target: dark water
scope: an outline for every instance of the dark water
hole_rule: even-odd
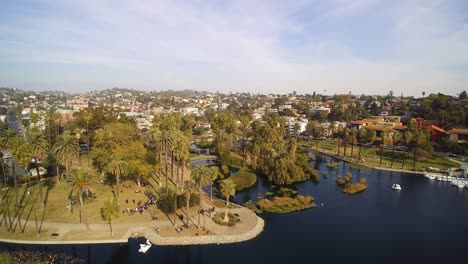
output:
[[[257,238],[243,243],[223,245],[189,246],[153,246],[146,255],[138,253],[139,244],[144,242],[143,238],[130,240],[128,245],[73,246],[26,247],[25,249],[45,250],[75,255],[91,263],[278,263],[328,263],[332,262],[369,263],[431,263],[435,262],[450,263],[468,263],[468,190],[460,190],[447,183],[430,181],[419,175],[379,171],[365,171],[348,168],[342,161],[337,169],[329,169],[324,164],[332,159],[319,157],[314,165],[322,172],[327,171],[329,176],[316,184],[310,181],[295,184],[289,187],[298,190],[300,194],[313,195],[316,199],[317,207],[309,210],[283,215],[264,214],[265,230]],[[353,182],[362,177],[367,178],[368,190],[353,196],[343,194],[335,182],[337,175],[345,175],[350,169],[353,174]],[[255,187],[237,194],[235,199],[238,204],[250,200],[256,200],[258,193],[264,194],[271,187],[260,180]],[[16,250],[23,249],[21,245],[4,245],[4,249]],[[391,189],[392,183],[399,183],[404,190],[398,192]]]

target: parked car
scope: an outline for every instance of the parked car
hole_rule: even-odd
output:
[[[41,167],[39,167],[39,175],[43,176],[43,175],[47,174],[47,170],[45,168]],[[37,172],[36,168],[33,168],[29,169],[29,175],[32,176],[36,176],[37,174]]]

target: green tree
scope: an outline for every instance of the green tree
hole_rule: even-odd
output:
[[[128,167],[128,163],[126,161],[119,159],[115,159],[110,162],[110,163],[106,165],[104,170],[108,173],[115,177],[116,182],[115,187],[114,195],[117,200],[119,199],[119,193],[120,177],[125,174],[126,171]]]
[[[108,221],[110,226],[111,236],[113,235],[112,221],[120,216],[120,207],[116,199],[110,198],[112,199],[110,199],[104,203],[104,207],[101,210],[101,214],[104,220]]]
[[[229,205],[229,200],[230,196],[234,196],[235,194],[236,189],[235,188],[235,184],[230,179],[226,179],[226,180],[221,181],[220,186],[220,192],[226,199],[226,205],[224,222],[228,222],[229,221],[228,217],[227,212]]]
[[[36,171],[38,179],[39,192],[40,192],[41,207],[44,207],[45,203],[43,194],[41,178],[39,170],[39,164],[38,159],[43,157],[44,155],[47,151],[48,147],[48,143],[43,134],[35,130],[30,130],[26,135],[26,142],[28,145],[28,149],[30,149],[33,154],[33,158],[35,162],[36,166]]]
[[[76,170],[72,170],[68,179],[67,177],[67,181],[71,188],[70,194],[75,193],[80,203],[82,217],[86,227],[89,232],[90,230],[87,214],[85,209],[83,196],[85,193],[89,196],[89,193],[94,193],[94,188],[92,187],[95,183],[92,175],[89,171],[81,169]]]
[[[79,156],[80,148],[75,136],[71,135],[70,131],[65,131],[63,134],[58,136],[57,141],[54,145],[52,149],[52,153],[56,159],[57,165],[57,181],[60,182],[60,174],[59,165],[65,166],[67,176],[69,173],[69,169],[72,162],[73,158],[77,158]]]
[[[202,187],[206,185],[209,182],[208,179],[209,172],[207,167],[200,165],[192,167],[191,174],[192,178],[197,186],[198,187],[199,197],[199,204],[198,223],[198,227],[200,230],[200,212],[203,207],[202,204],[202,197],[203,191]]]
[[[166,191],[166,195],[168,192],[168,165],[169,163],[168,158],[170,151],[171,153],[174,148],[175,144],[175,139],[173,136],[172,131],[163,131],[157,135],[156,142],[157,148],[160,153],[164,152],[165,154],[165,163]]]

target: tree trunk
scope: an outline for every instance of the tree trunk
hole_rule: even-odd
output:
[[[113,236],[113,230],[112,225],[112,221],[110,218],[109,222],[110,226],[111,236]]]
[[[166,174],[165,172],[166,184],[166,188],[165,186],[166,192],[166,196],[168,193],[168,159],[167,155],[168,157],[168,153],[166,150],[165,155],[165,168]]]
[[[361,159],[361,153],[362,145],[363,144],[359,143],[359,147],[358,160],[360,163]]]
[[[174,194],[174,226],[176,226],[177,209],[177,189],[176,187]]]
[[[120,177],[118,172],[116,175],[116,197],[117,203],[119,198],[119,193]]]
[[[198,219],[198,229],[200,229],[200,214],[202,207],[202,191],[201,184],[200,182],[199,191],[199,204]]]
[[[223,222],[228,222],[229,220],[227,213],[229,205],[229,196],[226,196],[226,205],[225,212],[225,216],[223,220]]]
[[[20,206],[19,193],[18,187],[17,184],[16,169],[16,165],[14,161],[13,160],[12,168],[12,172],[13,176],[14,186],[16,202],[16,206]]]
[[[79,192],[79,199],[81,207],[82,215],[83,213],[83,218],[85,225],[87,229],[87,231],[90,231],[90,229],[89,225],[86,211],[84,206],[83,197],[83,192],[81,189]]]
[[[210,178],[210,201],[212,204],[212,190],[213,180],[214,179]]]
[[[383,151],[384,141],[382,138],[381,149],[380,156],[379,167],[381,167],[382,161]]]
[[[337,156],[340,156],[340,151],[341,139],[339,136],[338,141],[338,147]]]
[[[186,210],[188,215],[189,215],[190,201],[190,192],[188,189],[186,192]]]
[[[45,201],[44,200],[42,186],[40,174],[39,169],[39,165],[37,157],[33,157],[35,158],[36,168],[37,175],[38,179],[38,183],[40,195],[41,207],[42,209],[45,205]]]
[[[416,153],[417,151],[416,147],[413,151],[414,151],[413,158],[413,171],[417,170],[416,169],[416,161],[417,155]]]
[[[351,161],[353,159],[354,145],[354,138],[353,141],[351,144],[351,156],[350,154]]]
[[[406,156],[407,154],[407,146],[406,149],[404,152],[402,163],[401,169],[404,169]]]
[[[174,155],[172,150],[171,153],[171,177],[173,181],[174,179],[174,167],[175,165],[174,162],[175,164],[174,159]]]
[[[60,172],[59,166],[60,165],[56,164],[56,168],[57,176],[56,174],[57,178],[57,183],[61,182],[60,181],[60,175],[61,177]]]
[[[346,151],[347,153],[347,139],[345,136],[344,143],[344,156],[342,157],[346,158],[346,153],[347,155]]]
[[[392,147],[391,162],[391,168],[393,168],[394,159],[395,145],[395,138],[393,137]]]

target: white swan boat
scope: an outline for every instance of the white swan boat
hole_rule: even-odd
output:
[[[392,187],[392,189],[396,190],[400,190],[398,191],[402,190],[401,186],[398,184],[393,184]]]
[[[145,244],[140,244],[140,247],[139,252],[141,253],[145,253],[150,249],[152,245],[150,241],[148,240],[147,239]]]

